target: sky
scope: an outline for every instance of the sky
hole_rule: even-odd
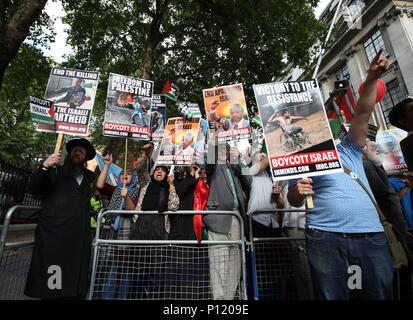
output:
[[[67,36],[65,29],[69,29],[68,25],[62,23],[61,19],[64,15],[64,11],[60,2],[48,1],[45,9],[51,18],[55,20],[54,26],[56,34],[56,41],[50,44],[50,50],[44,50],[45,55],[52,57],[56,62],[60,63],[65,61],[64,55],[70,53],[72,49],[66,44]],[[316,17],[319,17],[323,10],[328,5],[331,0],[320,0],[319,4],[315,10]]]

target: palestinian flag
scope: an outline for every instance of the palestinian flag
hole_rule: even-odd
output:
[[[55,107],[53,103],[48,112],[48,113],[53,119],[54,122],[55,118]]]
[[[173,84],[171,85],[169,81],[170,80],[168,80],[162,92],[166,97],[174,101],[177,101],[178,93],[178,88],[177,86]]]
[[[253,117],[252,122],[260,126],[261,127],[262,127],[262,123],[261,118],[259,114],[259,113],[260,112],[256,113],[257,114]]]
[[[47,125],[53,125],[54,123],[54,119],[50,113],[50,109],[54,108],[53,102],[48,100],[43,99],[32,96],[29,96],[30,112],[30,117],[33,124],[34,125],[36,125],[40,123]]]
[[[341,127],[338,117],[333,105],[333,102],[330,100],[325,106],[327,115],[332,133],[335,139],[339,139],[339,134]],[[343,122],[351,122],[353,117],[349,107],[344,96],[340,98],[339,96],[335,97],[337,102],[337,106],[339,107],[340,112],[344,113],[345,120],[343,117]],[[349,87],[347,90],[347,96],[353,110],[355,109],[355,103],[353,93]]]

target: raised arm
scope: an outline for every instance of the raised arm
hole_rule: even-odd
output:
[[[96,183],[96,187],[101,190],[104,186],[105,180],[108,173],[109,167],[113,160],[112,154],[109,151],[103,159],[104,163],[104,166],[98,178]]]
[[[272,114],[268,120],[268,122],[278,122],[280,121],[276,118],[275,117],[277,113],[277,110],[275,110],[273,114]]]
[[[387,58],[380,58],[383,48],[381,48],[371,63],[363,89],[355,108],[355,113],[349,130],[348,137],[361,148],[365,147],[365,142],[368,130],[368,121],[373,111],[376,100],[377,92],[377,81],[384,71],[385,72],[388,68],[388,62]]]

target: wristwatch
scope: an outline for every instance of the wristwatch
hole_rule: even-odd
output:
[[[49,169],[49,168],[44,167],[46,166],[41,165],[41,170],[46,171],[50,170]]]

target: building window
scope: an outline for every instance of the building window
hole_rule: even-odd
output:
[[[366,5],[363,1],[359,0],[353,0],[346,6],[344,6],[345,13],[347,17],[345,19],[350,23],[356,23]]]
[[[373,35],[364,42],[364,46],[367,57],[369,62],[371,62],[376,55],[379,49],[383,46],[384,50],[382,54],[383,57],[386,57],[388,54],[386,49],[384,43],[382,36],[379,30],[377,30]]]
[[[349,70],[347,66],[348,65],[344,65],[344,66],[336,71],[336,76],[337,80],[349,80],[350,78]]]
[[[386,84],[386,89],[387,87],[386,93],[384,97],[381,101],[382,110],[384,114],[387,126],[390,127],[391,125],[388,118],[388,115],[390,111],[395,105],[403,100],[404,100],[405,96],[397,80],[398,79],[396,79]]]

